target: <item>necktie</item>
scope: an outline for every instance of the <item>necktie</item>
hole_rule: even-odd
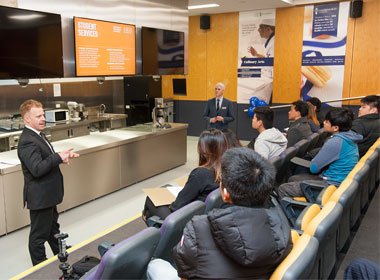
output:
[[[217,99],[217,103],[216,110],[219,111],[220,107],[220,101],[221,100]]]
[[[53,154],[54,152],[55,154],[55,152],[52,146],[48,140],[45,134],[46,133],[40,132],[40,135],[41,137],[46,143],[49,147]]]

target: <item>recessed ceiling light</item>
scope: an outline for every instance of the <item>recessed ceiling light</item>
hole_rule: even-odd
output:
[[[217,4],[214,3],[212,4],[195,5],[189,6],[188,7],[189,10],[193,9],[197,9],[208,8],[218,7],[221,5]]]

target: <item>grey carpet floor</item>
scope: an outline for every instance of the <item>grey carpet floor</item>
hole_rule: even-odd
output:
[[[70,265],[74,263],[79,260],[86,255],[93,256],[100,258],[98,251],[98,245],[105,241],[115,244],[135,234],[140,231],[146,227],[145,223],[142,221],[141,217],[140,217],[117,229],[76,250],[70,253],[68,258],[68,262]],[[56,260],[51,263],[40,269],[28,275],[24,279],[58,279],[63,274],[59,268],[60,261]]]
[[[371,201],[368,209],[350,246],[339,268],[335,279],[343,279],[344,273],[345,268],[349,265],[351,261],[357,258],[365,258],[370,260],[380,265],[380,197],[380,192],[378,187],[375,194],[375,195]]]

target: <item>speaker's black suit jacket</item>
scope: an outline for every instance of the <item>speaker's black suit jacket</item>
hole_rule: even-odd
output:
[[[62,202],[64,193],[63,184],[63,177],[59,167],[59,164],[63,162],[60,156],[52,151],[47,143],[38,135],[30,129],[24,128],[19,140],[18,147],[18,156],[21,162],[23,174],[24,174],[24,186],[23,197],[28,209],[37,210],[55,206]]]
[[[214,128],[221,129],[226,128],[228,127],[228,123],[234,121],[233,110],[233,105],[231,101],[223,97],[222,103],[219,110],[216,110],[216,98],[213,98],[207,101],[206,107],[204,111],[203,117],[207,122],[209,128]],[[224,120],[223,122],[210,123],[210,118],[213,118],[217,116],[221,116],[225,119]]]

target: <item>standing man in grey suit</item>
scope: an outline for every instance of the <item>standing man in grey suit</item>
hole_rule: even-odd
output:
[[[46,256],[44,242],[48,242],[54,254],[59,254],[59,249],[58,241],[53,236],[59,232],[58,214],[56,205],[62,202],[63,198],[63,177],[59,167],[60,163],[69,164],[69,158],[79,157],[79,154],[75,153],[71,149],[56,153],[50,143],[42,132],[45,127],[45,122],[44,111],[41,103],[35,100],[30,99],[21,104],[20,111],[22,117],[25,125],[18,144],[18,156],[21,162],[24,179],[24,183],[23,200],[29,210],[30,214],[31,226],[29,238],[29,250],[33,265],[35,265],[46,260]]]
[[[223,129],[228,127],[228,123],[234,121],[233,110],[231,101],[223,97],[223,95],[225,88],[224,84],[219,82],[215,87],[215,98],[208,100],[203,116],[207,123],[209,128]]]

